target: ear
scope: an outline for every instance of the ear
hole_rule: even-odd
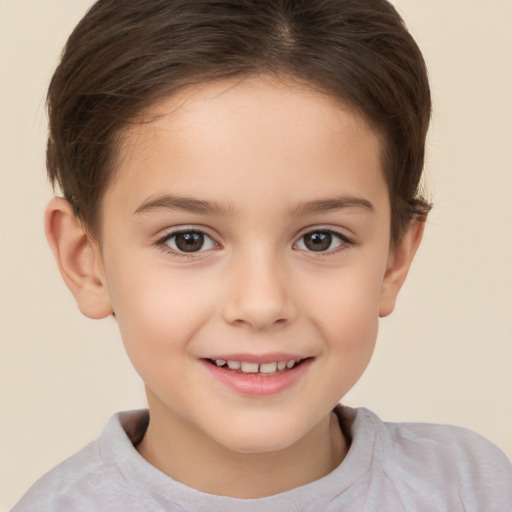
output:
[[[61,274],[66,284],[74,296],[81,312],[88,317],[97,319],[106,317],[113,313],[104,275],[100,250],[98,244],[91,239],[82,229],[76,219],[71,205],[65,199],[55,198],[47,206],[45,217],[45,229],[47,239],[55,257]]]
[[[425,218],[418,218],[410,221],[406,231],[400,239],[391,247],[386,271],[381,289],[379,304],[379,316],[382,317],[388,316],[394,309],[398,294],[405,280],[412,262],[415,254],[420,244],[423,235],[425,223]]]

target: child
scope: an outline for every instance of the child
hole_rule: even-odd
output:
[[[51,201],[46,214],[47,235],[64,279],[84,314],[94,319],[115,315],[129,357],[145,383],[150,411],[120,413],[112,418],[99,439],[40,479],[13,510],[33,510],[231,510],[506,511],[512,508],[512,468],[504,455],[477,435],[452,427],[384,423],[369,411],[336,405],[364,371],[375,345],[378,318],[389,315],[419,244],[429,207],[418,191],[430,110],[430,95],[422,56],[394,9],[384,0],[353,1],[333,0],[185,0],[99,0],[72,33],[49,89],[50,135],[48,145],[48,171],[65,196]]]

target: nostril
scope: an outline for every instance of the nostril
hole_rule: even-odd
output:
[[[263,330],[282,327],[286,326],[289,321],[285,318],[279,318],[276,320],[266,320],[265,318],[257,317],[259,318],[253,317],[252,318],[242,319],[236,319],[230,323],[235,326],[240,327],[246,326],[253,329],[259,330]]]

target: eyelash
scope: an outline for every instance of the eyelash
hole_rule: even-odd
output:
[[[155,245],[165,252],[180,257],[188,259],[191,258],[197,258],[197,255],[205,251],[203,250],[193,251],[189,252],[177,250],[169,246],[169,241],[181,234],[198,234],[210,240],[216,248],[221,246],[209,235],[203,230],[196,228],[186,228],[172,231],[167,234],[156,241]]]
[[[317,228],[308,230],[300,236],[297,242],[295,242],[294,247],[295,248],[299,242],[304,240],[307,235],[322,234],[326,234],[334,238],[338,239],[339,243],[337,247],[323,251],[318,251],[303,249],[295,249],[298,250],[304,250],[311,255],[315,257],[327,257],[347,250],[355,244],[353,240],[338,231],[328,228],[317,227]]]
[[[307,252],[316,257],[325,257],[343,251],[347,250],[356,243],[342,233],[332,229],[319,227],[321,228],[312,229],[303,233],[293,245],[293,249]],[[197,258],[199,254],[207,250],[211,250],[211,248],[205,250],[201,248],[197,251],[192,251],[188,252],[175,249],[169,246],[169,241],[181,234],[198,234],[210,240],[215,247],[219,249],[220,245],[214,239],[203,230],[198,228],[186,228],[172,231],[167,234],[156,241],[154,245],[158,247],[163,251],[182,258]],[[324,251],[317,251],[305,249],[297,249],[296,246],[308,235],[321,234],[329,235],[339,240],[339,245],[333,249],[329,249]]]

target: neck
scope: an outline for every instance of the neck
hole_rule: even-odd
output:
[[[158,415],[150,415],[150,423],[144,439],[136,448],[146,460],[173,479],[202,492],[237,498],[257,498],[281,493],[306,484],[325,476],[338,466],[346,454],[348,447],[340,428],[337,417],[332,413],[324,418],[300,440],[294,444],[278,451],[259,453],[240,453],[226,448],[203,436],[192,427],[175,417],[171,429],[169,424],[158,421]]]

